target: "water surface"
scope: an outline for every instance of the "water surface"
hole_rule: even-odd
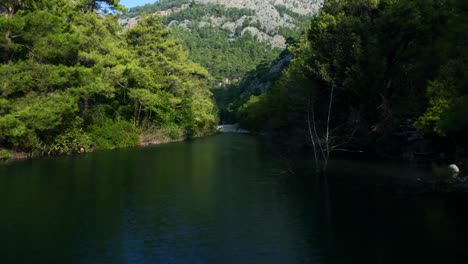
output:
[[[426,170],[400,164],[381,164],[352,161],[333,161],[328,180],[318,179],[309,172],[310,160],[305,157],[294,158],[294,163],[249,135],[225,134],[193,141],[138,149],[126,149],[88,154],[83,156],[23,161],[0,167],[0,263],[468,263],[468,198],[462,195],[412,195],[391,184],[393,175],[425,175]]]

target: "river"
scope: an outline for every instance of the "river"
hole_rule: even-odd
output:
[[[464,195],[416,195],[393,186],[394,175],[426,174],[425,169],[403,164],[348,161],[333,161],[327,180],[316,178],[309,170],[310,159],[304,157],[294,158],[294,164],[252,136],[241,134],[223,134],[197,140],[136,149],[123,149],[75,156],[22,161],[0,166],[0,263],[326,263],[468,263],[468,198]]]

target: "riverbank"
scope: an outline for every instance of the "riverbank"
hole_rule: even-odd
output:
[[[145,147],[184,141],[192,139],[205,137],[221,133],[238,133],[247,134],[251,132],[240,127],[239,124],[227,124],[223,125],[220,125],[212,129],[209,133],[205,133],[189,137],[185,135],[182,135],[174,131],[159,129],[151,129],[141,132],[138,136],[138,142],[133,145],[115,146],[104,148],[95,147],[87,149],[80,147],[69,153],[56,154],[36,155],[36,156],[31,153],[9,150],[4,150],[0,156],[0,165],[3,163],[8,163],[16,161],[34,158],[73,155],[78,155],[86,153],[90,153],[102,150],[109,150],[130,147]]]
[[[159,130],[151,130],[143,132],[138,135],[138,141],[134,145],[116,146],[105,148],[94,147],[86,149],[82,148],[79,148],[69,153],[41,155],[33,155],[33,153],[29,153],[21,151],[7,150],[2,150],[3,154],[0,158],[0,165],[22,160],[38,158],[44,157],[65,156],[81,155],[87,153],[91,153],[104,150],[111,150],[123,148],[142,147],[146,147],[165,144],[176,142],[180,142],[192,139],[205,137],[221,133],[221,131],[213,129],[211,133],[207,133],[200,135],[196,135],[191,137],[183,136],[171,136],[167,131]]]

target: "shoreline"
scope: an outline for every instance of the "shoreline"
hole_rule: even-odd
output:
[[[182,137],[175,139],[165,138],[161,138],[149,140],[144,140],[145,135],[140,135],[138,144],[131,146],[119,147],[115,147],[107,149],[101,149],[97,148],[89,150],[79,151],[73,153],[56,155],[31,156],[32,154],[25,152],[19,152],[11,151],[11,158],[4,160],[0,160],[0,166],[26,160],[57,157],[73,156],[77,156],[89,153],[92,153],[102,151],[119,149],[124,148],[144,148],[154,146],[161,145],[178,142],[183,142],[192,139],[196,139],[214,135],[222,133],[216,130],[216,132],[209,134],[204,135],[191,138],[186,137]]]
[[[447,177],[448,171],[444,170],[445,166],[443,164],[429,163],[422,164],[418,162],[407,160],[384,159],[376,159],[383,162],[389,161],[422,166],[428,168],[432,168],[432,172],[428,171],[429,174],[424,178],[416,176],[401,182],[403,189],[409,188],[409,193],[464,193],[468,192],[468,175],[463,171],[456,177]],[[186,137],[180,137],[175,139],[171,139],[168,137],[154,137],[155,134],[140,135],[139,141],[137,145],[124,147],[116,147],[108,149],[94,149],[86,151],[60,155],[47,155],[34,157],[30,154],[25,152],[12,152],[12,157],[7,160],[0,161],[0,166],[10,164],[21,161],[27,160],[58,157],[65,156],[71,157],[89,153],[110,150],[114,150],[120,148],[143,148],[185,141],[223,134],[229,134],[233,132],[225,132],[218,130],[212,133],[190,138]],[[351,161],[355,159],[349,157],[338,155],[339,159],[345,159]],[[260,135],[253,133],[249,133],[260,139],[265,138]],[[356,158],[357,161],[364,160],[361,158]],[[396,175],[392,178],[398,179]]]

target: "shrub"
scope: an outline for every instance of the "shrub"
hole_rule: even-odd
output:
[[[118,147],[124,147],[137,146],[139,142],[139,137],[137,132],[134,127],[130,122],[126,121],[117,121],[107,120],[101,124],[95,124],[89,127],[89,132],[90,137],[96,148],[101,149],[110,149]]]
[[[5,161],[11,158],[12,156],[12,152],[6,149],[0,149],[0,161]]]
[[[69,129],[63,134],[58,135],[55,139],[53,144],[47,148],[47,154],[49,155],[53,154],[57,155],[66,154],[80,153],[82,149],[87,150],[91,149],[92,143],[91,137],[86,133],[84,131],[81,127],[74,127]]]

